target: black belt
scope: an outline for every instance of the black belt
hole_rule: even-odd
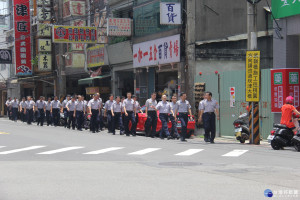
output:
[[[116,114],[121,114],[121,112],[113,112]]]
[[[148,110],[148,112],[157,112],[154,110]]]
[[[93,111],[100,111],[97,109],[90,109]]]
[[[167,113],[159,113],[159,115],[170,115]]]
[[[126,111],[129,112],[134,112],[132,111]]]
[[[59,108],[54,108],[51,110],[59,110]]]
[[[207,114],[206,113],[211,115],[216,113],[212,112],[206,112],[203,114]]]
[[[186,114],[187,115],[189,113],[179,112],[179,114]]]

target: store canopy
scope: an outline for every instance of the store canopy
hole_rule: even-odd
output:
[[[102,79],[107,78],[112,76],[110,75],[101,75],[103,76],[99,76],[88,78],[78,80],[78,84],[81,85],[92,84],[93,82],[93,80],[98,79]]]

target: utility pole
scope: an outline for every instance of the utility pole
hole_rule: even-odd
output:
[[[196,111],[195,110],[195,101],[194,88],[195,70],[196,66],[195,55],[195,42],[196,40],[195,35],[196,5],[196,0],[187,0],[186,3],[186,10],[187,22],[185,35],[186,35],[185,41],[186,55],[186,65],[184,70],[185,74],[185,92],[187,93],[188,99],[192,107],[192,112]]]
[[[247,29],[248,39],[247,48],[250,52],[251,51],[257,50],[257,4],[260,0],[247,0]],[[251,111],[250,114],[249,118],[250,136],[250,144],[260,144],[259,123],[259,102],[250,102],[249,106]]]

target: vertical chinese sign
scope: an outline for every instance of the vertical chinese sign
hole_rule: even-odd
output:
[[[249,102],[259,102],[260,86],[260,51],[247,51],[246,62],[246,101]]]
[[[177,25],[181,24],[181,3],[162,2],[161,2],[160,5],[160,22],[161,24],[170,25]]]
[[[31,36],[30,15],[30,10],[29,1],[19,0],[14,0],[14,19],[15,41],[15,52],[16,74],[17,76],[32,75],[31,56]]]
[[[294,105],[298,110],[300,107],[300,101],[299,92],[300,86],[299,79],[300,69],[272,69],[271,72],[271,111],[274,112],[281,112],[281,108],[284,104],[285,102],[285,98],[288,96],[293,96],[294,98]]]

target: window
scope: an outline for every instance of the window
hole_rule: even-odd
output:
[[[161,32],[166,31],[173,29],[178,28],[178,25],[160,25],[160,1],[154,1],[150,2],[145,0],[136,0],[134,5],[138,5],[140,6],[136,6],[133,10],[134,26],[134,35],[138,37]],[[182,2],[179,0],[174,0],[171,2]],[[162,2],[168,2],[168,0],[162,0]],[[143,5],[139,5],[143,3],[146,3]]]

